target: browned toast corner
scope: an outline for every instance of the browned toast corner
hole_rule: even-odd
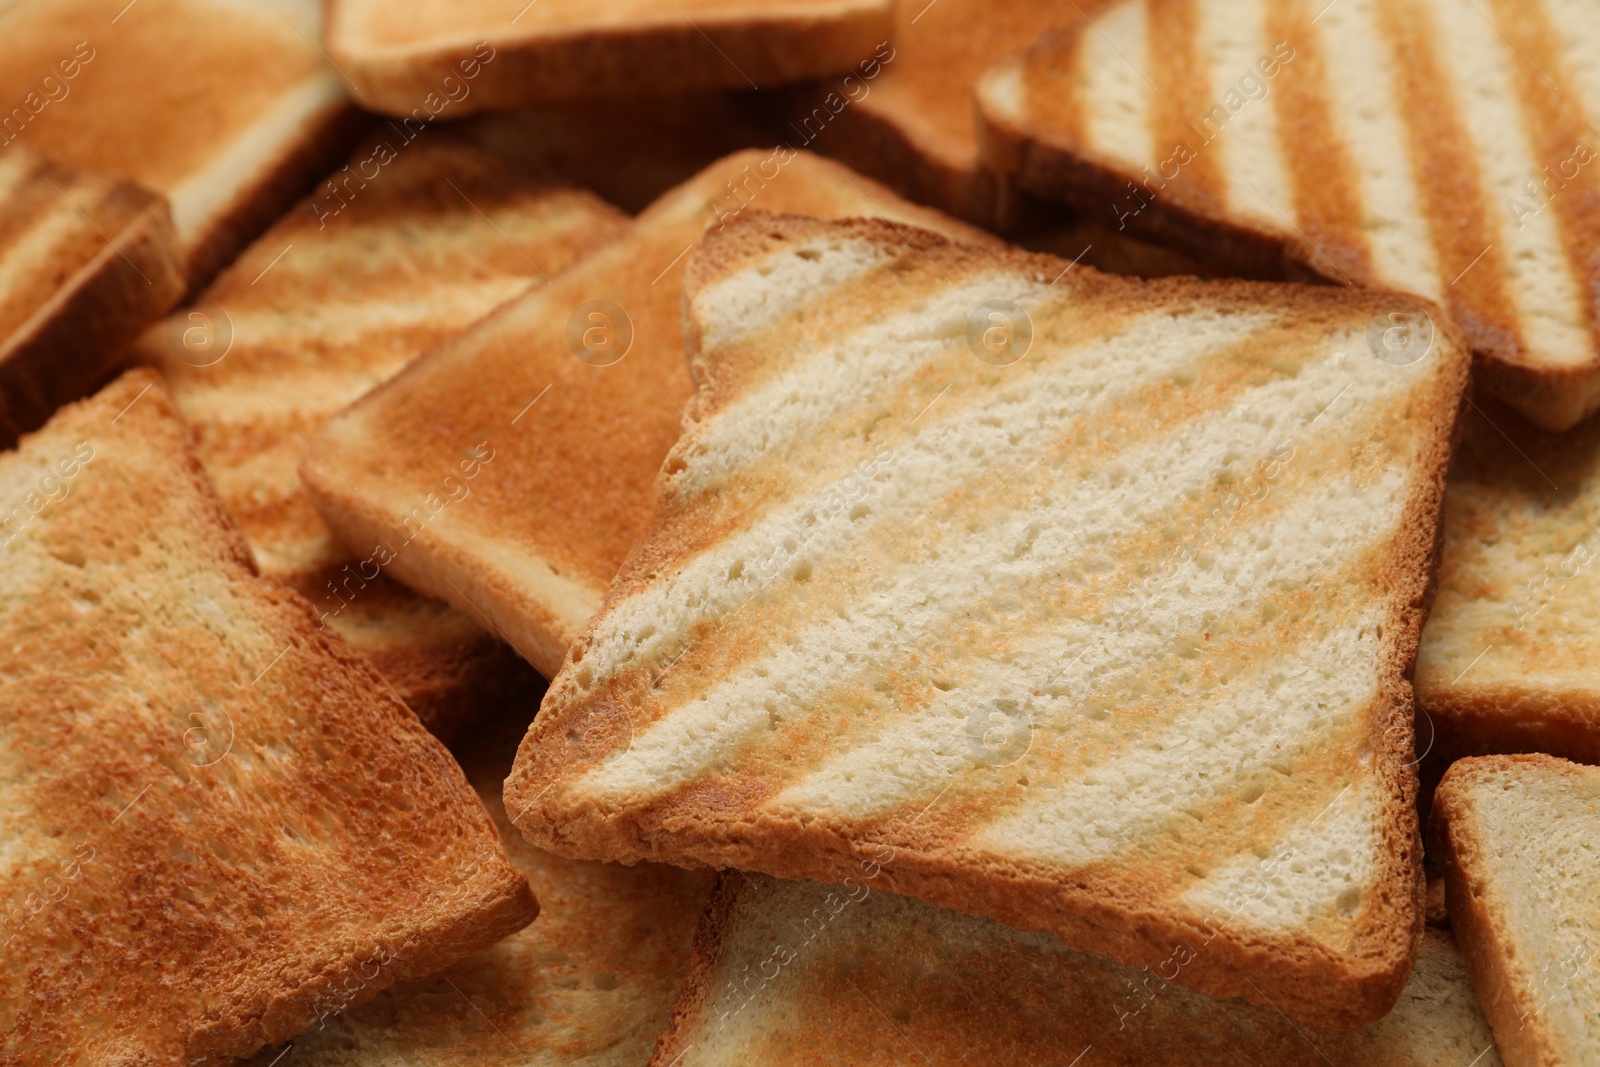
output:
[[[129,183],[52,163],[20,144],[0,153],[0,447],[14,446],[19,433],[39,428],[60,405],[90,393],[112,373],[119,351],[148,323],[169,309],[184,292],[183,264],[167,206],[160,196]]]
[[[524,926],[538,911],[525,878],[509,864],[488,814],[445,749],[424,730],[372,668],[326,631],[301,596],[255,573],[245,541],[211,488],[163,383],[148,371],[132,371],[89,399],[69,406],[0,460],[0,489],[28,511],[0,554],[6,685],[1,696],[0,902],[7,966],[0,974],[0,1061],[75,1065],[220,1064],[286,1037],[404,977],[429,973]]]

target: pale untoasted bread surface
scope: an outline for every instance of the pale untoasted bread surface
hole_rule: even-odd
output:
[[[264,1049],[250,1064],[254,1067],[533,1067],[575,1063],[591,1067],[642,1067],[670,1019],[673,998],[688,965],[692,938],[709,893],[711,875],[651,864],[630,867],[560,859],[527,845],[511,825],[500,800],[501,783],[510,766],[531,706],[520,715],[508,714],[464,735],[453,750],[495,821],[512,862],[528,877],[542,908],[537,922],[489,949],[461,960],[437,974],[397,984],[370,1002],[295,1037],[287,1049]]]
[[[1420,647],[1416,676],[1417,699],[1436,732],[1439,753],[1448,757],[1511,752],[1545,752],[1585,762],[1600,762],[1600,610],[1594,593],[1600,556],[1600,424],[1592,420],[1563,435],[1539,431],[1504,406],[1482,398],[1464,415],[1462,440],[1454,458],[1445,505],[1444,542],[1437,599]]]
[[[1066,948],[1047,934],[1028,933],[875,889],[867,877],[836,887],[730,872],[721,876],[697,935],[694,959],[652,1064],[703,1067],[829,1063],[867,1065],[957,1062],[979,1067],[1020,1064],[1099,1064],[1108,1067],[1211,1067],[1223,1063],[1239,1067],[1482,1067],[1501,1063],[1450,934],[1432,929],[1425,934],[1415,970],[1394,1012],[1368,1027],[1340,1034],[1296,1026],[1278,1012],[1241,1001],[1220,1001],[1168,981],[1194,951],[1186,946],[1138,970]]]
[[[9,1064],[221,1063],[283,1038],[406,977],[431,972],[522,927],[538,910],[524,877],[508,862],[491,820],[448,754],[361,659],[317,627],[314,612],[297,594],[254,573],[246,543],[211,489],[163,384],[149,371],[134,371],[59,415],[0,460],[0,490],[30,513],[3,546],[4,691],[0,711],[0,894],[7,966],[0,973],[0,1062]]]
[[[87,0],[20,0],[0,13],[0,145],[24,144],[61,162],[131,179],[167,196],[194,286],[203,283],[299,196],[307,184],[342,155],[357,127],[341,78],[319,54],[320,5],[313,0]]]
[[[453,114],[560,100],[721,88],[756,89],[846,69],[891,35],[891,0],[667,0],[630,0],[598,6],[585,0],[544,0],[536,5],[500,0],[422,0],[399,9],[369,0],[329,0],[327,44],[334,61],[351,74],[355,98],[375,110],[403,116],[448,100]]]
[[[166,311],[184,292],[183,263],[164,200],[133,184],[50,162],[20,144],[0,153],[0,445],[14,445],[19,432],[36,429],[62,404],[89,394],[111,373],[117,353],[144,325]]]
[[[196,430],[200,456],[248,538],[262,571],[297,588],[318,608],[323,620],[375,661],[429,726],[445,734],[472,708],[503,693],[518,673],[518,659],[477,623],[410,593],[384,576],[385,561],[369,544],[339,545],[315,511],[295,472],[310,435],[324,419],[390,377],[426,350],[451,339],[499,305],[542,283],[622,231],[623,215],[591,194],[524,176],[499,154],[433,129],[406,140],[404,131],[385,126],[354,151],[348,169],[341,168],[265,234],[206,291],[197,307],[180,311],[145,333],[135,354],[164,370],[181,410]]]
[[[413,588],[447,601],[493,628],[547,677],[557,671],[568,645],[599,605],[629,549],[645,530],[653,507],[652,480],[679,432],[682,408],[692,393],[680,329],[682,264],[704,229],[736,218],[751,204],[833,216],[875,214],[991,242],[975,230],[900,200],[881,186],[833,162],[786,150],[742,152],[718,162],[653,205],[624,237],[415,363],[326,423],[300,469],[308,490],[327,522],[347,543],[390,546],[393,573]],[[446,478],[467,491],[448,495]],[[585,348],[585,337],[607,348]]]
[[[1600,992],[1593,965],[1600,952],[1600,925],[1593,914],[1600,878],[1594,855],[1600,832],[1600,770],[1542,754],[1468,758],[1454,763],[1436,793],[1432,822],[1445,869],[1451,924],[1463,952],[1476,992],[1509,1067],[1566,1067],[1600,1059],[1600,1021],[1594,1006]]]
[[[1063,197],[1111,222],[1158,233],[1242,272],[1312,271],[1336,282],[1397,289],[1443,303],[1461,325],[1480,358],[1483,384],[1547,428],[1566,429],[1600,406],[1600,361],[1593,294],[1600,269],[1600,214],[1595,213],[1600,154],[1592,123],[1600,116],[1600,97],[1583,72],[1600,58],[1593,13],[1583,4],[1380,0],[1331,4],[1320,10],[1278,0],[1201,0],[1171,7],[1142,0],[1122,0],[1085,25],[1067,28],[986,74],[979,91],[987,159],[1040,195]]]
[[[529,840],[567,855],[721,866],[837,881],[882,849],[888,888],[1027,928],[1051,929],[1071,945],[1137,964],[1164,957],[1178,941],[1207,943],[1178,980],[1221,995],[1243,995],[1328,1027],[1362,1026],[1388,1011],[1403,986],[1422,927],[1408,677],[1424,612],[1449,440],[1468,361],[1464,343],[1436,310],[1432,345],[1404,367],[1377,359],[1367,335],[1397,307],[1397,297],[1316,287],[1116,279],[1050,257],[967,248],[884,224],[756,216],[707,237],[689,272],[686,341],[700,387],[658,483],[658,517],[553,683],[506,787]],[[981,359],[997,299],[1030,311],[1032,345],[1004,368]]]

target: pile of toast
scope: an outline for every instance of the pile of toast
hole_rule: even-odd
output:
[[[1600,1060],[1600,211],[1600,2],[1185,0],[852,0],[379,3],[361,0],[15,0],[0,13],[0,1067],[931,1064],[1558,1067]]]

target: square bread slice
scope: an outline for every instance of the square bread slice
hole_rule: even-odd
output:
[[[652,1067],[787,1067],[819,1063],[874,1067],[913,1063],[1000,1067],[1022,1064],[1108,1067],[1499,1067],[1494,1042],[1449,932],[1427,929],[1410,982],[1393,1013],[1366,1027],[1340,1034],[1299,1027],[1278,1012],[1239,1001],[1220,1001],[1170,982],[1198,949],[1184,944],[1137,970],[1067,948],[1047,934],[1030,933],[876,890],[866,870],[837,887],[731,872],[721,876],[695,939],[694,959],[674,1007],[673,1025],[656,1048]]]
[[[364,122],[349,102],[340,76],[318,52],[322,5],[316,0],[21,0],[0,7],[0,108],[0,155],[19,142],[60,162],[130,179],[168,197],[190,284],[196,291],[342,156]]]
[[[134,353],[164,370],[180,409],[197,432],[197,449],[224,502],[239,520],[263,573],[293,586],[317,607],[321,618],[374,663],[430,728],[445,736],[474,709],[493,704],[531,671],[481,625],[437,601],[421,598],[386,577],[388,559],[369,544],[349,552],[336,542],[304,493],[296,470],[306,439],[322,421],[394,374],[424,351],[452,339],[497,306],[544,282],[626,229],[626,217],[591,194],[528,177],[496,153],[438,130],[416,135],[385,123],[325,182],[251,246],[206,292],[199,303],[147,331]]]
[[[1447,758],[1498,753],[1544,752],[1588,763],[1600,762],[1600,599],[1596,595],[1600,555],[1600,422],[1591,420],[1562,435],[1539,431],[1504,406],[1486,399],[1464,414],[1462,440],[1453,460],[1444,509],[1444,543],[1436,599],[1419,648],[1415,684],[1419,709],[1419,746],[1432,731],[1437,755]]]
[[[67,1065],[221,1064],[305,1028],[332,1003],[356,1004],[398,980],[436,970],[525,926],[538,911],[526,880],[508,861],[492,822],[452,759],[363,660],[318,627],[314,610],[297,594],[254,573],[248,548],[187,447],[187,432],[159,378],[141,369],[66,409],[0,459],[0,500],[21,502],[30,514],[0,558],[0,882],[0,1063]]]
[[[511,861],[528,877],[540,902],[540,919],[522,931],[431,976],[397,984],[360,1007],[321,1019],[284,1048],[262,1050],[248,1067],[552,1067],[560,1063],[588,1067],[642,1067],[671,1017],[673,1000],[688,965],[692,940],[711,887],[710,873],[652,864],[628,866],[565,860],[529,846],[511,825],[501,802],[501,785],[533,708],[524,704],[522,715],[503,715],[459,742],[454,750],[496,824]]]
[[[1471,757],[1453,764],[1437,791],[1431,823],[1441,843],[1451,921],[1480,1001],[1508,1067],[1573,1067],[1600,1062],[1600,985],[1594,964],[1600,956],[1600,926],[1593,917],[1595,899],[1600,898],[1600,866],[1594,858],[1600,835],[1600,769],[1544,755]]]
[[[1409,676],[1424,615],[1449,443],[1468,363],[1465,347],[1437,310],[1390,293],[1183,279],[1144,282],[1102,275],[1048,256],[965,247],[884,223],[750,215],[704,241],[685,282],[685,338],[699,388],[658,482],[658,515],[550,688],[507,785],[507,805],[533,843],[569,856],[718,866],[836,882],[885,849],[884,887],[1028,929],[1049,929],[1070,945],[1139,967],[1187,942],[1199,951],[1176,980],[1219,996],[1242,996],[1328,1029],[1366,1025],[1391,1009],[1409,973],[1422,925]]]
[[[39,428],[60,405],[91,393],[113,372],[116,354],[148,323],[167,311],[184,293],[183,267],[167,205],[161,197],[130,183],[55,164],[19,145],[0,153],[0,447],[14,447],[19,433]]]
[[[985,241],[978,231],[911,204],[838,164],[784,148],[729,155],[667,194],[638,218],[627,235],[425,357],[324,424],[301,467],[302,481],[328,524],[348,546],[386,546],[394,576],[422,593],[443,599],[495,630],[547,677],[554,676],[571,641],[599,606],[623,559],[650,522],[653,478],[680,430],[682,409],[692,392],[680,330],[683,262],[707,225],[727,224],[752,204],[829,216],[876,214]],[[470,493],[450,494],[442,479],[456,474],[461,463],[471,465]]]
[[[1600,20],[1582,3],[1479,4],[1472,0],[1375,0],[1305,5],[1272,0],[1194,0],[1174,5],[1121,0],[1087,24],[1069,28],[988,72],[978,90],[987,160],[1038,195],[1067,199],[1109,224],[1143,230],[1249,276],[1314,273],[1341,283],[1395,289],[1442,303],[1466,332],[1479,359],[1481,384],[1548,429],[1566,429],[1600,406],[1600,354],[1596,294],[1600,289],[1600,138],[1600,83],[1587,74],[1600,60]]]
[[[333,61],[352,78],[352,93],[364,106],[393,115],[411,115],[449,105],[452,115],[550,101],[721,88],[757,89],[843,70],[867,56],[891,34],[891,0],[631,0],[622,6],[582,0],[416,0],[400,7],[377,0],[328,0],[327,47]]]

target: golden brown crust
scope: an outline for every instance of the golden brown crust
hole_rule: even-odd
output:
[[[1444,316],[1432,309],[1445,367],[1410,409],[1422,450],[1411,472],[1403,531],[1382,563],[1381,585],[1388,593],[1380,696],[1372,710],[1370,733],[1385,796],[1382,857],[1355,947],[1338,954],[1308,939],[1289,948],[1247,935],[1214,939],[1182,981],[1216,995],[1260,999],[1268,988],[1272,1004],[1318,1026],[1347,1030],[1385,1014],[1401,991],[1423,931],[1424,889],[1415,807],[1410,677],[1436,565],[1438,517],[1453,427],[1466,377],[1465,342]],[[581,801],[562,803],[545,792],[580,751],[560,740],[584,702],[571,679],[600,617],[675,569],[681,556],[696,546],[704,532],[685,527],[665,497],[653,523],[614,581],[601,614],[574,644],[520,755],[507,795],[514,809],[545,797],[519,824],[530,840],[559,853],[596,858],[661,861],[765,871],[780,877],[835,881],[871,855],[853,831],[815,819],[801,825],[760,812],[732,821],[712,809],[725,805],[737,812],[746,801],[692,789],[656,807],[620,815]],[[914,834],[893,842],[898,859],[883,871],[885,887],[962,911],[990,915],[1024,929],[1049,928],[1070,944],[1133,964],[1163,958],[1174,942],[1209,940],[1201,924],[1148,905],[1137,886],[1085,876],[1068,884],[1022,865],[971,872],[942,856],[934,838]],[[960,269],[968,260],[1041,278],[1058,278],[1066,263],[1047,256],[964,248],[934,235],[872,220],[839,223],[759,214],[705,240],[687,271],[686,293],[692,293],[775,244],[818,232],[916,246],[935,269]],[[1141,282],[1085,272],[1070,275],[1071,284],[1083,290],[1108,290],[1156,305],[1167,298],[1233,307],[1269,302],[1332,326],[1336,316],[1371,315],[1393,299],[1379,294],[1314,287],[1289,289],[1238,281],[1207,283],[1188,278]],[[696,447],[701,425],[737,394],[738,382],[728,369],[704,358],[692,319],[684,333],[698,390],[686,409],[686,431],[663,465],[669,473]]]
[[[714,89],[766,88],[843,69],[891,35],[890,4],[877,0],[830,4],[835,10],[820,14],[792,1],[736,17],[720,14],[691,16],[665,4],[654,20],[573,26],[541,32],[528,26],[486,31],[478,41],[463,39],[459,29],[439,27],[439,39],[384,46],[363,39],[355,22],[372,0],[329,0],[327,46],[334,61],[350,73],[352,94],[367,108],[399,116],[409,115],[449,80],[462,78],[464,62],[478,68],[468,95],[452,106],[455,115],[554,101]]]
[[[1450,922],[1484,1013],[1493,1027],[1501,1053],[1508,1067],[1564,1067],[1537,993],[1513,967],[1519,957],[1508,926],[1502,893],[1484,871],[1486,845],[1482,829],[1476,823],[1471,794],[1478,778],[1506,773],[1555,772],[1578,769],[1567,761],[1540,753],[1466,758],[1453,764],[1436,791],[1431,821],[1432,837],[1440,843],[1440,859],[1444,869]]]
[[[311,606],[290,590],[255,574],[247,544],[213,492],[163,384],[149,371],[135,371],[57,416],[5,463],[29,482],[64,453],[79,457],[68,492],[38,512],[8,548],[9,589],[29,591],[5,604],[8,658],[5,836],[11,858],[0,874],[9,962],[0,1062],[33,1062],[42,1051],[65,1063],[222,1062],[299,1031],[336,1006],[359,1003],[399,978],[430,972],[525,925],[538,910],[524,878],[509,865],[487,814],[451,759],[364,660],[319,627]],[[52,883],[49,908],[33,908],[28,894]]]
[[[167,205],[160,197],[130,183],[102,178],[49,163],[20,145],[8,149],[7,163],[26,172],[0,206],[0,271],[7,274],[5,301],[0,319],[0,447],[13,447],[19,433],[39,428],[60,405],[87,395],[111,373],[117,353],[148,323],[170,308],[183,292],[182,261]],[[55,245],[45,271],[32,263],[9,272],[4,261],[14,237],[26,238],[29,228],[64,212],[81,220]]]

